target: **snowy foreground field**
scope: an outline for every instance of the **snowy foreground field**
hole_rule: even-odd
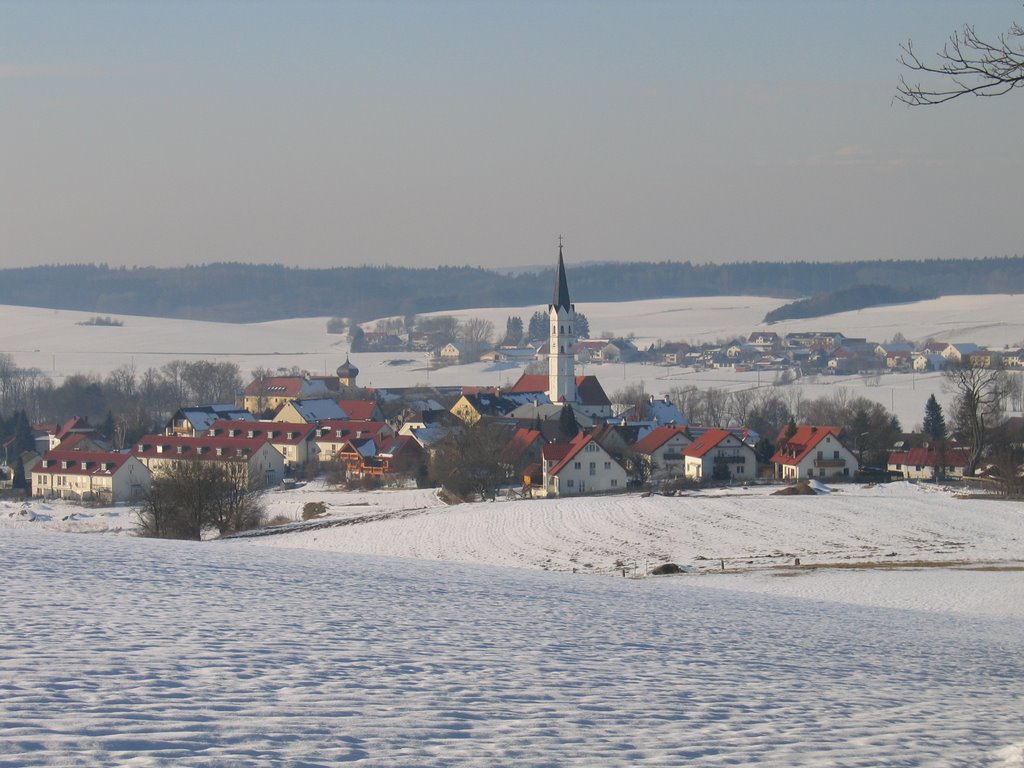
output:
[[[271,513],[296,518],[306,500],[323,500],[330,510],[321,528],[266,537],[197,543],[142,540],[128,535],[130,513],[40,503],[0,505],[0,766],[331,766],[350,763],[372,766],[527,765],[1024,766],[1024,504],[961,500],[931,488],[900,485],[873,488],[846,486],[820,496],[778,497],[755,488],[671,498],[627,496],[565,501],[501,502],[444,507],[427,491],[343,493],[314,485],[267,495]],[[614,562],[671,559],[695,571],[674,577],[622,578]]]

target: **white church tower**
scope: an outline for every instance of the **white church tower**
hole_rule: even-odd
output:
[[[574,365],[576,339],[573,328],[575,309],[570,300],[562,253],[561,237],[559,239],[559,255],[552,303],[549,307],[550,334],[549,355],[549,386],[548,395],[553,404],[561,401],[571,403],[577,401],[577,395]]]

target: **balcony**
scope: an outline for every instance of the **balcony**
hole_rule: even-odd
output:
[[[714,457],[713,462],[716,464],[746,464],[746,457],[742,455],[719,455]]]
[[[814,461],[814,468],[838,468],[840,469],[845,467],[846,463],[844,459],[818,459]]]

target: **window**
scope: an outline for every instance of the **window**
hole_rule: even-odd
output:
[[[596,462],[590,462],[589,465],[589,473],[592,477],[596,475]]]
[[[840,458],[839,451],[840,450],[835,450],[834,453],[834,459],[838,459],[837,460]]]
[[[604,461],[604,469],[606,470],[610,470],[611,468],[611,463],[610,461],[606,461],[605,463]]]
[[[568,488],[573,488],[575,484],[574,480],[573,479],[569,479],[566,484]]]
[[[574,462],[574,469],[578,469],[577,470],[581,469],[581,462],[577,462]]]
[[[823,457],[823,452],[819,450],[818,452],[817,450],[817,459],[821,460]]]
[[[618,487],[618,480],[616,479],[611,479],[610,484],[611,487]]]

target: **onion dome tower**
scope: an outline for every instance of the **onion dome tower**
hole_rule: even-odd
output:
[[[351,363],[347,355],[344,363],[336,371],[340,386],[345,386],[356,387],[356,378],[359,373],[359,369]]]

